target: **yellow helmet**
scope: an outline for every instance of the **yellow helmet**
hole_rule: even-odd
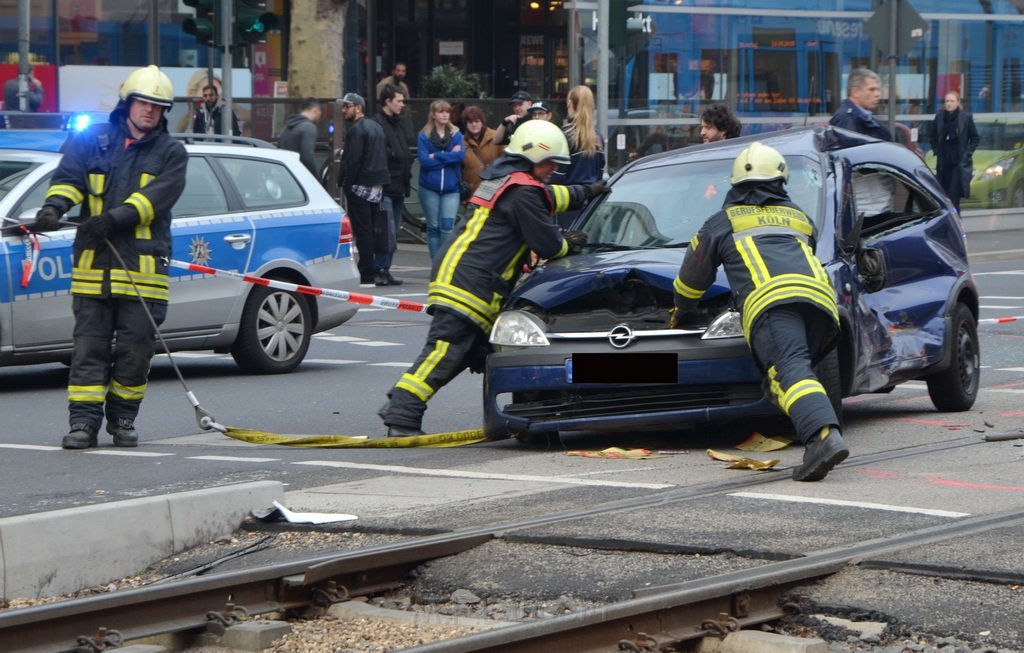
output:
[[[519,125],[513,134],[505,151],[508,154],[522,157],[536,164],[550,159],[560,164],[569,164],[571,160],[568,144],[562,130],[551,122],[540,120],[529,120]]]
[[[150,65],[134,71],[126,78],[120,88],[119,95],[122,100],[129,101],[136,98],[167,108],[171,107],[173,103],[174,93],[173,85],[169,77],[155,65]]]
[[[788,182],[789,174],[788,167],[784,158],[776,149],[756,141],[740,153],[733,163],[731,182],[734,185],[750,181],[768,181],[780,179]]]

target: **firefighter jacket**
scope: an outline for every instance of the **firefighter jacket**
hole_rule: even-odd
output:
[[[484,180],[471,200],[472,215],[459,225],[435,261],[427,302],[429,309],[441,307],[463,315],[485,331],[490,331],[503,299],[511,289],[531,249],[545,260],[565,256],[569,247],[552,215],[580,206],[590,197],[585,186],[547,186],[525,171],[515,171],[499,177]]]
[[[114,222],[107,238],[124,261],[124,266],[102,239],[93,238],[79,231],[73,244],[72,294],[100,298],[115,296],[137,296],[133,281],[145,299],[166,302],[169,298],[168,264],[171,253],[171,209],[184,189],[188,155],[183,145],[168,136],[165,117],[156,128],[139,140],[132,140],[125,123],[128,108],[122,104],[110,114],[110,122],[92,126],[79,134],[66,146],[62,159],[54,174],[44,203],[65,213],[75,205],[82,204],[80,220],[107,213]]]
[[[685,300],[677,304],[683,313],[693,306],[715,279],[717,266],[723,265],[734,296],[734,302],[742,316],[742,328],[748,342],[756,321],[769,308],[788,303],[806,303],[827,313],[838,326],[838,316],[835,294],[823,267],[814,254],[815,228],[810,219],[790,201],[780,184],[759,184],[752,189],[733,188],[722,210],[709,218],[691,241],[673,289]]]

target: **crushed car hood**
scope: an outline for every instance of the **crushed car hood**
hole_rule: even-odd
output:
[[[600,292],[630,281],[636,280],[670,295],[673,291],[673,282],[677,275],[685,252],[685,248],[659,248],[644,250],[634,250],[572,255],[550,261],[522,278],[508,299],[525,301],[550,310],[594,292]],[[719,270],[718,278],[705,295],[706,300],[730,291],[723,272]]]

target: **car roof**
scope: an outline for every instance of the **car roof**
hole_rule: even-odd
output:
[[[39,163],[43,163],[60,158],[61,154],[56,152],[28,149],[0,148],[0,160],[9,161]]]

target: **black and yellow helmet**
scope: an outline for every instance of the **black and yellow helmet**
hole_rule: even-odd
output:
[[[751,181],[770,181],[780,179],[788,182],[789,174],[788,167],[784,158],[776,149],[756,141],[738,155],[733,164],[731,181],[733,185]]]
[[[136,98],[167,108],[172,107],[174,95],[173,85],[169,77],[155,65],[150,65],[133,71],[120,86],[119,97],[126,102]]]

